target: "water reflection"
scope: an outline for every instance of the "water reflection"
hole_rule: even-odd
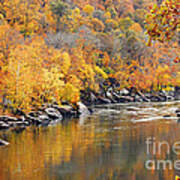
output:
[[[18,180],[25,180],[32,179],[43,180],[50,179],[54,180],[59,179],[66,180],[89,180],[113,179],[132,180],[173,180],[175,174],[179,173],[174,170],[146,170],[145,163],[149,158],[154,159],[164,159],[168,156],[165,148],[160,156],[157,154],[148,156],[146,153],[146,146],[145,142],[146,138],[151,136],[155,137],[156,142],[162,141],[166,141],[171,145],[175,142],[180,140],[180,126],[175,120],[164,118],[157,119],[158,116],[162,117],[164,111],[174,117],[172,109],[178,106],[173,104],[164,105],[150,104],[147,105],[121,106],[105,107],[97,112],[96,114],[81,120],[81,124],[77,119],[65,123],[47,127],[38,127],[40,128],[31,127],[21,133],[13,132],[1,132],[0,136],[9,141],[10,146],[0,148],[0,180],[5,180],[9,179]],[[180,159],[177,155],[171,152],[168,157],[172,161]],[[154,118],[157,120],[144,122],[137,119],[156,117]],[[131,111],[136,113],[129,113]],[[153,108],[151,110],[147,108]]]

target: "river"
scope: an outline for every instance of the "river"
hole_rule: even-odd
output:
[[[175,110],[180,106],[180,102],[169,102],[165,103],[142,103],[116,104],[104,106],[97,106],[95,113],[89,116],[78,119],[74,119],[46,127],[29,127],[25,130],[21,132],[17,131],[0,131],[0,138],[8,141],[10,145],[4,147],[0,147],[0,180],[91,180],[167,180],[171,180],[175,179],[175,175],[179,174],[178,169],[174,167],[174,163],[180,158],[178,154],[173,151],[173,145],[180,140],[180,122],[178,125]],[[168,166],[165,168],[161,167],[158,169],[157,165],[158,160],[170,160],[172,167]],[[153,154],[153,141],[156,147],[161,142],[167,142],[161,148],[159,154],[156,148]],[[148,138],[151,140],[148,147],[146,144]]]

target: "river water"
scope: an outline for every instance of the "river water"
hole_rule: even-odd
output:
[[[97,106],[94,114],[86,117],[82,117],[79,119],[75,119],[46,127],[29,127],[25,130],[21,132],[17,131],[10,131],[0,132],[0,138],[7,140],[11,145],[4,147],[0,147],[0,180],[75,180],[153,180],[173,180],[180,172],[178,167],[173,166],[180,158],[179,153],[173,151],[173,145],[180,140],[180,122],[178,125],[175,110],[180,106],[180,102],[169,102],[167,103],[138,103],[110,105],[106,106]],[[165,167],[158,165],[159,160],[169,160],[171,165]],[[161,146],[159,151],[152,146],[158,147],[161,142],[166,143]],[[150,140],[149,147],[146,143],[147,139]]]

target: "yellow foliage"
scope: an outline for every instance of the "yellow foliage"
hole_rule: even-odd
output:
[[[116,20],[112,19],[107,19],[106,22],[106,24],[108,24],[113,28],[117,28],[118,26],[118,22]]]
[[[130,40],[136,41],[136,38],[129,38],[133,33],[130,31],[143,32],[140,24],[134,22],[129,16],[125,16],[121,9],[114,8],[114,2],[110,0],[104,3],[99,1],[96,5],[96,12],[94,13],[95,9],[91,4],[96,3],[88,1],[84,2],[75,8],[69,8],[67,12],[62,14],[62,16],[55,15],[51,10],[50,5],[51,1],[47,0],[43,1],[33,0],[28,1],[16,0],[15,1],[4,0],[0,2],[0,74],[1,78],[0,80],[1,90],[11,102],[12,106],[23,108],[28,111],[35,106],[39,106],[45,102],[56,102],[60,104],[63,99],[73,103],[79,101],[80,91],[89,88],[95,91],[99,91],[99,82],[107,79],[110,74],[120,82],[121,88],[126,87],[134,87],[141,90],[159,90],[163,86],[178,85],[180,77],[178,70],[174,70],[171,66],[159,63],[160,53],[155,54],[152,59],[156,59],[157,63],[146,61],[142,59],[141,53],[137,54],[142,62],[135,60],[128,66],[121,58],[121,50],[123,50],[123,45]],[[59,31],[72,34],[72,43],[77,45],[73,48],[69,48],[68,38],[64,40],[66,44],[62,49],[56,49],[46,44],[44,39],[47,35]],[[116,43],[122,40],[124,44]],[[83,38],[86,33],[89,33],[87,37]],[[88,39],[93,42],[91,46],[89,42]],[[126,7],[130,2],[126,1]],[[85,24],[87,28],[81,27]],[[120,0],[115,3],[120,4]],[[138,42],[137,45],[144,44]],[[173,50],[170,54],[175,54]],[[176,74],[177,72],[177,78],[174,78]],[[79,27],[83,28],[80,31]],[[132,49],[129,49],[130,54]],[[117,45],[121,47],[115,47]]]
[[[62,55],[62,60],[61,64],[62,68],[61,70],[65,76],[66,74],[67,76],[70,67],[71,65],[71,60],[68,53],[66,52],[65,51]]]
[[[96,73],[100,75],[105,79],[109,78],[108,77],[108,76],[100,67],[96,66],[94,68]]]
[[[111,18],[111,14],[108,10],[104,15],[106,18],[110,19]]]
[[[142,32],[143,30],[141,26],[139,25],[141,24],[135,23],[129,28],[129,29],[136,32]]]
[[[94,7],[88,4],[84,6],[86,7],[83,8],[83,11],[89,15],[93,15],[92,14],[94,11]]]
[[[68,102],[74,103],[79,101],[79,89],[73,86],[72,84],[68,83],[67,83],[63,89],[62,95],[62,99],[65,100],[70,101]]]
[[[96,31],[103,31],[105,27],[103,23],[103,22],[96,18],[92,18],[91,23],[93,25],[93,29]]]
[[[76,8],[72,11],[73,15],[80,15],[80,9],[78,8]]]

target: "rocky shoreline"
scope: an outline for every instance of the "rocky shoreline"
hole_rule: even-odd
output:
[[[12,127],[24,127],[32,125],[46,125],[61,121],[68,118],[78,117],[84,114],[89,114],[90,112],[86,106],[83,103],[79,102],[77,104],[77,108],[73,108],[73,107],[69,105],[65,105],[61,106],[51,104],[47,104],[35,111],[33,111],[27,114],[22,113],[24,112],[19,111],[19,117],[4,116],[0,116],[0,130],[4,130],[8,129]]]
[[[18,116],[14,117],[10,116],[0,116],[0,130],[17,129],[24,130],[28,126],[33,125],[37,126],[41,125],[46,126],[50,124],[56,123],[68,119],[90,114],[93,110],[91,108],[87,108],[93,105],[97,105],[117,103],[141,102],[160,102],[171,101],[180,99],[180,88],[176,87],[174,91],[170,91],[168,92],[162,91],[151,93],[143,93],[133,88],[129,89],[124,89],[117,91],[113,90],[113,88],[108,88],[108,90],[103,93],[99,94],[93,93],[92,91],[86,92],[82,92],[81,101],[77,103],[74,107],[67,103],[59,107],[57,104],[48,104],[44,105],[40,108],[25,115],[22,111],[18,111]],[[0,146],[4,145],[8,145],[8,142],[4,141],[5,140],[0,140]],[[177,110],[177,117],[180,118],[180,110]]]
[[[95,93],[91,91],[87,92],[82,92],[82,97],[81,99],[84,104],[88,106],[93,104],[94,105],[104,104],[117,103],[140,102],[164,102],[169,101],[180,100],[180,87],[175,87],[173,91],[169,91],[149,92],[141,92],[134,88],[130,88],[130,89],[125,88],[121,90],[115,90],[115,89],[111,87],[106,90],[101,91],[99,94]]]

